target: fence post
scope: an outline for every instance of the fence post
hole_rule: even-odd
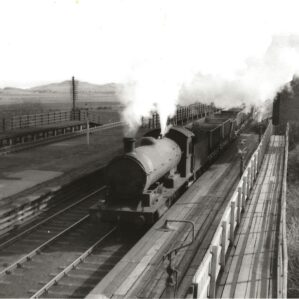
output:
[[[235,207],[236,203],[235,202],[231,202],[231,206],[230,221],[230,241],[232,245],[234,241],[234,232],[235,216]]]
[[[248,198],[249,198],[251,187],[251,167],[248,167],[247,176],[247,180],[248,184],[247,185],[248,189],[247,194]]]
[[[210,279],[210,283],[209,298],[215,298],[216,294],[216,276],[218,260],[218,246],[212,246],[212,252],[211,268]]]
[[[253,188],[254,180],[254,162],[252,158],[251,167],[251,190]]]
[[[237,223],[240,224],[241,220],[242,203],[242,191],[241,187],[238,187],[238,196],[237,211]]]
[[[258,146],[257,151],[257,174],[259,172],[260,158],[260,146]]]
[[[220,263],[222,268],[226,267],[225,266],[226,261],[225,259],[226,251],[225,253],[226,248],[227,236],[227,223],[228,222],[224,221],[222,223],[222,230],[221,247],[221,259]]]
[[[243,178],[242,191],[242,198],[243,210],[245,207],[246,197],[247,193],[245,192],[247,192],[247,188],[246,183],[247,179],[245,175]]]
[[[254,164],[254,182],[256,180],[257,174],[257,161],[256,154],[254,154],[254,160],[253,158]]]

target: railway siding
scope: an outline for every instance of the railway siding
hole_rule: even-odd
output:
[[[101,169],[84,177],[80,177],[70,183],[54,188],[46,188],[48,192],[43,191],[43,192],[22,198],[13,204],[1,206],[0,219],[0,236],[4,235],[11,231],[16,229],[25,223],[35,218],[59,203],[64,201],[66,202],[70,199],[74,199],[82,193],[93,190],[96,190],[100,184],[93,178],[97,173],[98,177],[102,175],[102,169]]]

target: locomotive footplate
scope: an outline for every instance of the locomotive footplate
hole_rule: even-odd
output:
[[[164,191],[156,202],[156,204],[146,207],[140,205],[137,207],[124,206],[120,204],[118,205],[116,204],[112,205],[98,204],[90,208],[90,214],[92,221],[97,221],[121,223],[130,223],[139,226],[147,225],[151,225],[157,221],[169,208],[179,197],[187,188],[186,178],[178,178],[175,185],[175,188],[170,188],[164,189]]]

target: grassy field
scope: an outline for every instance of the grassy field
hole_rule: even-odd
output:
[[[289,151],[288,170],[287,185],[288,183],[287,198],[287,229],[288,251],[289,258],[288,273],[288,297],[293,298],[299,298],[299,142],[295,143],[297,144],[292,144]]]
[[[47,113],[57,111],[71,111],[72,107],[70,103],[66,102],[56,103],[35,103],[27,102],[29,103],[10,104],[0,105],[0,132],[5,130],[10,130],[12,127],[12,123],[11,119],[15,116],[28,115],[45,114],[45,125],[48,120]],[[87,107],[89,111],[89,117],[90,121],[104,124],[113,122],[120,121],[121,117],[121,112],[123,108],[118,102],[78,102],[76,107],[85,110]],[[83,114],[79,113],[84,121],[84,115],[85,112],[81,110]],[[19,122],[15,119],[13,123],[19,126]],[[31,125],[35,126],[34,123]]]
[[[14,115],[24,115],[37,113],[41,113],[49,111],[68,110],[72,109],[72,103],[65,101],[63,102],[59,102],[55,103],[47,102],[43,103],[37,102],[17,103],[7,104],[0,104],[0,118],[6,117]],[[94,110],[119,110],[122,106],[117,102],[78,102],[77,105],[78,108],[88,108]]]

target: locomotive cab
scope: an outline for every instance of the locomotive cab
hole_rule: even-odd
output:
[[[175,141],[179,146],[182,152],[182,157],[178,165],[178,172],[180,173],[181,177],[189,178],[192,174],[193,176],[194,168],[194,141],[193,143],[194,137],[195,137],[193,133],[187,129],[180,127],[172,127],[166,135],[166,137],[167,137]]]

